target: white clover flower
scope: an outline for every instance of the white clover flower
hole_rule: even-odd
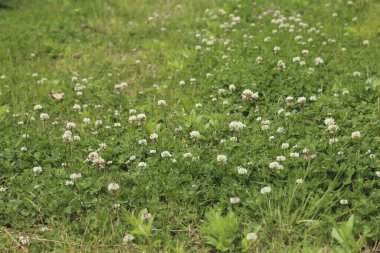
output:
[[[282,170],[284,169],[283,165],[282,165],[276,161],[275,162],[271,162],[269,165],[270,170],[271,169]]]
[[[353,73],[353,77],[360,77],[361,75],[361,73],[357,71],[356,71],[354,72]]]
[[[81,106],[77,104],[76,103],[73,107],[74,110],[76,111],[80,111],[81,110]]]
[[[135,237],[131,234],[126,234],[123,238],[123,244],[127,244],[132,241],[133,241]]]
[[[303,36],[302,35],[298,35],[293,39],[297,42],[303,39]]]
[[[120,92],[123,88],[121,84],[116,84],[115,83],[114,88],[117,92]]]
[[[185,81],[181,80],[179,83],[180,86],[184,86],[186,84]]]
[[[257,234],[252,232],[253,233],[248,233],[246,236],[246,240],[250,241],[254,241],[257,240],[258,237]]]
[[[28,246],[30,243],[30,238],[27,236],[20,236],[19,239],[21,245],[24,246]]]
[[[352,132],[351,137],[352,138],[354,139],[359,138],[361,137],[361,133],[358,131],[354,131],[356,132]]]
[[[138,113],[137,118],[140,122],[144,122],[146,119],[146,115],[144,114],[139,114]]]
[[[285,132],[285,128],[284,127],[280,127],[277,129],[277,133],[282,134],[286,133]]]
[[[115,183],[110,183],[108,186],[108,191],[112,193],[113,193],[119,190],[120,188],[119,184]]]
[[[71,130],[75,128],[76,127],[76,123],[72,122],[67,122],[66,124],[66,128],[67,130]]]
[[[286,159],[286,157],[284,156],[277,156],[276,159],[278,161],[285,161]]]
[[[377,177],[380,177],[380,171],[376,171],[375,173]]]
[[[258,92],[254,93],[252,93],[254,92],[248,89],[247,89],[242,92],[242,99],[245,101],[255,100],[259,98]]]
[[[315,96],[310,96],[309,100],[313,102],[316,102],[317,101],[317,97]]]
[[[150,150],[149,153],[152,154],[156,154],[157,151],[155,150]]]
[[[72,132],[68,130],[66,130],[62,136],[62,140],[64,143],[68,143],[72,142],[73,138],[72,140]]]
[[[300,105],[305,105],[306,103],[306,98],[304,97],[300,97],[297,99],[297,103],[302,104]]]
[[[322,58],[318,57],[316,58],[315,58],[314,62],[316,66],[323,65],[324,64],[324,60]]]
[[[42,167],[38,166],[34,167],[32,168],[34,169],[32,169],[34,173],[42,173]]]
[[[167,105],[166,101],[164,100],[158,100],[158,106],[163,107]]]
[[[278,46],[276,46],[273,48],[273,52],[276,54],[282,49]]]
[[[284,71],[286,68],[286,64],[281,60],[280,59],[277,63],[277,66],[280,71]]]
[[[152,214],[148,212],[147,213],[143,213],[141,217],[142,220],[148,220],[152,218]]]
[[[243,175],[248,173],[248,170],[245,168],[241,166],[238,166],[237,168],[238,174]]]
[[[335,125],[335,120],[332,118],[327,118],[324,120],[324,124],[327,126],[331,125]]]
[[[82,177],[81,173],[74,173],[70,175],[70,179],[72,180],[76,180]]]
[[[157,141],[158,139],[158,134],[157,133],[154,133],[150,134],[150,139],[153,141]]]
[[[171,157],[172,156],[170,152],[168,151],[163,151],[162,153],[161,151],[161,156],[162,158]]]
[[[263,62],[263,58],[260,56],[258,56],[258,58],[257,56],[255,60],[256,64],[262,64]]]
[[[231,205],[232,204],[236,204],[240,202],[240,198],[236,197],[231,197],[230,200]]]
[[[138,122],[136,121],[138,120],[137,116],[133,115],[129,117],[129,121],[132,123]]]
[[[282,143],[281,148],[284,149],[288,149],[290,145],[288,144],[290,143]]]
[[[301,178],[300,178],[296,180],[296,183],[299,184],[303,184],[304,182],[305,181]]]
[[[266,186],[266,187],[261,188],[260,192],[263,194],[266,194],[271,192],[271,187],[270,186]]]
[[[84,118],[83,121],[84,124],[89,125],[91,123],[91,119],[89,118]]]
[[[114,122],[114,127],[121,127],[121,123],[117,122],[115,124]]]
[[[245,128],[246,126],[245,124],[239,121],[232,121],[229,125],[229,129],[232,131],[239,131]]]
[[[368,40],[364,40],[363,43],[364,46],[368,46],[369,45],[369,41]]]
[[[261,129],[264,130],[269,130],[270,126],[270,121],[268,120],[265,120],[261,121]]]
[[[43,109],[43,106],[38,104],[34,106],[34,110],[39,110]]]
[[[292,63],[296,63],[301,61],[301,58],[299,57],[293,57],[292,61],[294,62]]]
[[[40,119],[44,121],[48,120],[49,119],[49,115],[46,113],[41,113],[40,115]]]
[[[145,139],[140,139],[138,142],[139,145],[145,145],[143,146],[147,145],[147,140]]]
[[[229,87],[230,92],[231,91],[235,91],[236,90],[236,86],[234,84],[230,84]]]
[[[226,95],[227,91],[224,89],[219,89],[218,92],[219,95],[222,96]]]
[[[327,127],[327,131],[330,133],[336,133],[338,131],[339,127],[337,125],[333,124],[334,125],[328,125]]]
[[[217,155],[217,162],[224,164],[226,163],[228,159],[226,155]]]
[[[293,104],[294,100],[295,99],[291,96],[287,96],[289,97],[286,97],[285,102],[286,100],[287,105],[290,106]]]
[[[341,205],[347,205],[349,203],[348,200],[344,199],[341,199],[340,202]]]
[[[147,166],[148,165],[144,162],[139,162],[137,166],[139,168],[146,168]]]
[[[138,112],[134,109],[129,109],[129,113],[132,114],[134,114]]]
[[[298,158],[299,157],[299,153],[295,152],[291,153],[290,152],[290,157],[294,158]]]
[[[305,56],[307,56],[309,54],[309,50],[304,49],[300,52]]]
[[[96,126],[101,126],[103,123],[103,121],[101,120],[96,120],[95,123]]]
[[[199,139],[201,136],[199,132],[197,131],[191,131],[190,134],[190,138],[193,139]]]
[[[204,106],[200,103],[197,103],[195,106],[196,109],[199,109],[203,107]]]
[[[183,156],[184,158],[188,158],[192,157],[192,153],[188,152],[186,153],[184,153]]]
[[[86,160],[86,161],[90,161],[92,164],[100,169],[103,169],[105,167],[105,163],[106,163],[104,159],[100,156],[99,155],[96,151],[94,151],[89,154],[87,159]]]

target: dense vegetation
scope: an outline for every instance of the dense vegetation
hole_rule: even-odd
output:
[[[380,152],[380,5],[379,1],[245,0],[53,0],[13,0],[0,2],[0,252],[216,252],[378,252],[380,248]]]

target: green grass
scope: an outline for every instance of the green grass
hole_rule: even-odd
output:
[[[214,252],[378,252],[380,233],[380,159],[380,2],[371,0],[343,1],[280,0],[274,1],[143,0],[139,1],[127,0],[10,0],[0,2],[0,175],[0,252]],[[64,142],[62,137],[68,122],[75,122],[71,136],[80,136],[80,141]],[[104,169],[85,160],[95,149],[104,160]],[[241,95],[246,88],[258,93],[259,99],[245,101]],[[339,130],[335,133],[328,133],[325,118],[333,118]],[[232,121],[242,122],[246,127],[236,133],[228,128]],[[131,123],[130,116],[145,113],[145,122]],[[271,169],[268,164],[284,158],[283,169]],[[73,173],[82,173],[71,185],[65,185]],[[53,99],[51,92],[64,92],[64,100]],[[108,190],[108,184],[115,182],[121,187],[114,192]],[[114,85],[127,82],[129,86],[117,92]],[[217,162],[217,155],[227,155],[226,163]],[[133,234],[133,240],[123,244],[123,236]],[[282,72],[277,66],[281,59],[287,66]],[[190,138],[192,130],[200,133],[200,139]],[[271,186],[271,192],[262,195],[261,188]],[[285,100],[289,96],[294,97],[294,103],[288,106]],[[297,103],[298,97],[306,97],[306,105]],[[49,120],[40,120],[40,113],[48,113]],[[238,174],[238,166],[245,167],[247,174]],[[27,236],[29,243],[22,244],[19,236]],[[162,151],[169,151],[172,157],[161,157]],[[360,138],[351,138],[354,131],[360,131]],[[270,121],[269,129],[262,128],[266,119]],[[323,64],[316,66],[314,60],[323,58]],[[158,140],[149,139],[152,133],[158,133]],[[33,172],[34,167],[42,167],[42,173]],[[237,196],[240,201],[234,204],[229,200]],[[158,106],[159,100],[166,100],[166,106]],[[81,111],[74,111],[73,105],[81,105]],[[263,58],[262,64],[255,63],[258,56]],[[292,59],[299,56],[303,66]],[[88,125],[83,122],[84,117],[92,120]],[[234,17],[240,17],[240,22],[233,24]],[[43,105],[41,110],[34,110],[35,105]],[[329,144],[332,138],[338,138],[338,142]],[[291,157],[289,153],[298,153],[300,157]],[[276,46],[281,48],[278,53],[273,53]],[[101,119],[102,125],[94,124]]]

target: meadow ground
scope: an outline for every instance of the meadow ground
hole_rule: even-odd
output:
[[[332,252],[380,252],[380,225],[380,2],[372,0],[313,1],[309,0],[137,0],[2,0],[0,4],[0,252]]]

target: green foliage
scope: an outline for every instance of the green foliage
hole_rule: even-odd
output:
[[[225,252],[229,250],[233,250],[235,241],[237,236],[238,228],[237,218],[235,216],[234,212],[230,210],[226,215],[222,215],[222,212],[219,210],[210,209],[205,216],[206,220],[202,227],[202,231],[207,242],[209,244],[213,246],[220,251]]]
[[[336,248],[332,251],[339,253],[348,252],[360,252],[363,246],[365,241],[365,236],[361,234],[359,239],[357,239],[355,234],[354,233],[354,227],[355,215],[351,215],[347,221],[339,226],[334,227],[332,230],[331,235],[334,239],[338,241],[341,246],[341,248]]]
[[[127,219],[130,224],[131,224],[132,228],[131,232],[132,234],[137,236],[141,236],[147,239],[150,239],[151,235],[152,227],[154,219],[154,215],[152,215],[152,217],[148,219],[144,219],[143,216],[148,213],[146,209],[142,209],[137,215],[130,214],[132,215],[127,215]]]
[[[6,113],[9,108],[9,106],[7,105],[2,105],[4,106],[0,106],[0,120],[4,119],[3,118],[4,113]]]
[[[336,252],[378,251],[380,232],[380,135],[380,25],[380,2],[375,0],[333,1],[297,0],[90,0],[10,0],[0,2],[0,252],[26,251],[33,252],[255,252]],[[333,118],[338,130],[330,133],[325,118]],[[245,128],[235,131],[228,126],[232,121],[244,123]],[[242,93],[248,89],[257,94],[258,98],[246,100]],[[21,248],[19,238],[22,234],[30,237],[30,244]],[[87,159],[95,150],[101,158],[93,163]],[[133,115],[146,114],[146,120],[133,121]],[[65,131],[71,131],[71,141],[63,141]],[[216,160],[217,155],[227,155],[225,164]],[[118,183],[120,189],[108,190],[109,183]],[[154,214],[150,219],[140,219],[148,210]],[[273,170],[272,162],[279,162],[282,167]],[[282,72],[278,65],[280,60],[287,65]],[[49,120],[41,120],[41,113],[49,114]],[[351,133],[361,132],[360,138],[352,138]],[[199,138],[189,135],[193,131],[199,132]],[[52,95],[65,94],[60,101]],[[303,96],[306,100],[305,104],[296,101]],[[316,64],[317,57],[323,59],[323,64]],[[347,220],[344,224],[336,225],[335,221]],[[268,185],[272,191],[261,193]],[[68,122],[75,123],[75,127],[66,126]],[[217,210],[230,210],[227,214]]]

